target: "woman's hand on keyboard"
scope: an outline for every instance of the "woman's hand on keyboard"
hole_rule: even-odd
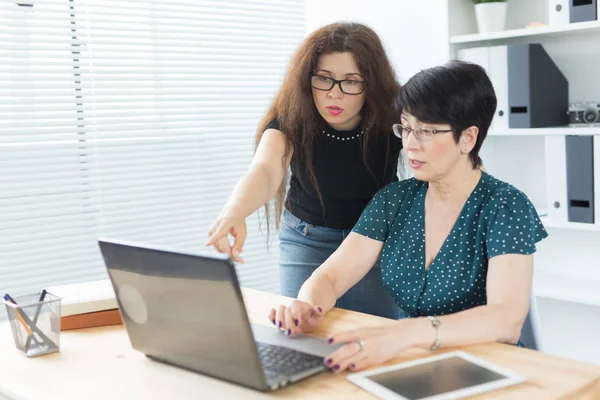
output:
[[[322,321],[325,314],[322,308],[299,300],[293,300],[289,306],[280,305],[277,309],[272,309],[268,317],[274,325],[285,332],[289,336],[298,333],[306,333],[314,331]]]

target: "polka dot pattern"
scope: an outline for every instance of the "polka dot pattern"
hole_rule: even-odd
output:
[[[390,184],[377,193],[363,212],[353,231],[366,237],[385,242],[381,258],[383,284],[401,308],[410,316],[441,315],[453,313],[486,304],[486,282],[489,259],[500,254],[533,254],[536,249],[535,244],[548,236],[532,204],[522,192],[484,172],[478,184],[469,197],[452,229],[429,268],[425,269],[424,201],[428,186],[427,182],[411,179]]]

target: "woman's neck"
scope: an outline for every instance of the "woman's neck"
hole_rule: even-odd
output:
[[[337,131],[350,131],[356,129],[359,125],[361,121],[361,117],[360,114],[356,115],[350,119],[339,124],[333,124],[327,123],[330,127]]]
[[[430,181],[427,196],[433,201],[446,203],[453,202],[464,202],[468,197],[477,185],[483,172],[477,168],[474,169],[470,161],[468,161],[466,166],[459,166],[445,176],[435,181]]]

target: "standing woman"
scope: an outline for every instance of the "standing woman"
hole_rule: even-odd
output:
[[[399,114],[393,105],[401,89],[378,35],[365,25],[354,23],[335,23],[323,27],[308,36],[293,55],[284,81],[257,130],[255,155],[248,171],[237,185],[217,220],[210,227],[208,244],[229,255],[236,261],[242,262],[240,255],[246,234],[246,218],[264,205],[268,224],[270,211],[268,202],[273,198],[276,227],[283,226],[280,235],[280,270],[281,294],[297,298],[300,287],[322,263],[330,257],[350,233],[366,205],[379,189],[397,180],[397,168],[402,142],[392,134],[390,128]],[[378,261],[366,276],[335,303],[337,307],[398,319],[402,312],[382,287],[380,266]],[[229,241],[228,234],[235,238],[232,246]]]

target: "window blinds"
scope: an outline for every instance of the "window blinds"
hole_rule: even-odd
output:
[[[202,251],[209,227],[252,158],[255,128],[282,79],[288,59],[304,35],[304,6],[302,0],[226,1],[183,0],[168,2],[164,0],[0,0],[0,291],[20,293],[39,290],[46,285],[106,278],[106,274],[96,240],[100,235],[187,250]],[[267,253],[265,232],[260,232],[257,215],[249,217],[249,233],[244,252],[245,263],[237,267],[242,286],[278,291],[277,243],[273,240]]]

